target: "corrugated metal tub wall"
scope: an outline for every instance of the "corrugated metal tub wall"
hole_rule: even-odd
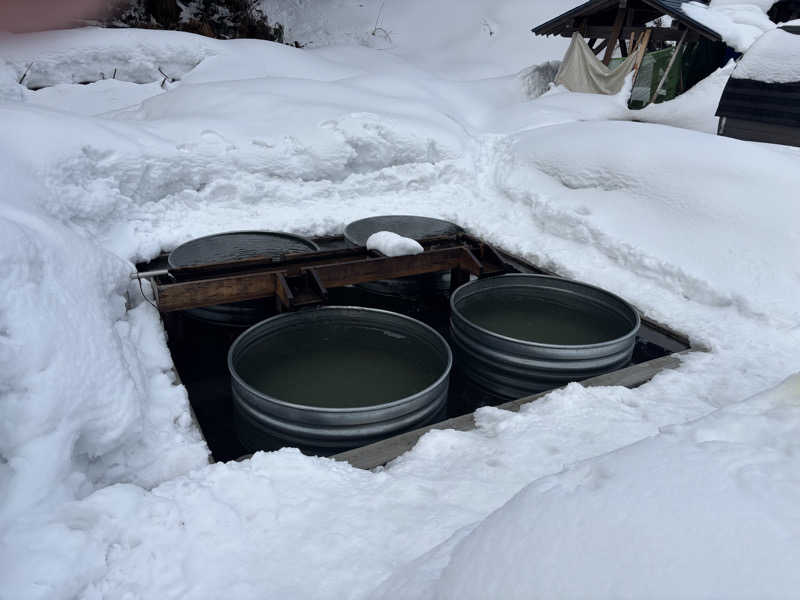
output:
[[[250,328],[235,341],[228,354],[228,367],[231,373],[235,425],[239,439],[250,450],[267,449],[289,444],[326,453],[359,446],[440,420],[445,416],[452,357],[451,350],[442,336],[429,326],[408,317],[387,311],[354,307],[324,307],[270,318]]]
[[[505,398],[514,399],[621,368],[630,361],[640,324],[639,313],[624,300],[604,290],[582,283],[543,275],[511,274],[485,279],[475,280],[460,287],[451,297],[451,337],[459,371],[479,387]]]

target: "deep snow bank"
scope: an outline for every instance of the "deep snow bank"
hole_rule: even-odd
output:
[[[213,55],[219,43],[209,38],[181,32],[169,32],[168,36],[156,30],[84,28],[80,29],[17,35],[5,33],[1,34],[2,61],[11,66],[18,82],[24,75],[23,86],[33,89],[64,83],[77,83],[111,79],[136,83],[146,83],[163,80],[165,74],[169,77],[178,79],[208,56]]]
[[[285,27],[285,39],[305,44],[310,48],[330,45],[355,44],[372,47],[401,57],[438,75],[454,79],[472,79],[501,76],[517,72],[530,65],[560,58],[569,42],[562,38],[538,38],[530,32],[533,27],[577,5],[580,1],[539,0],[535,2],[488,2],[484,0],[444,0],[433,4],[424,0],[324,0],[320,2],[303,2],[276,0],[261,0],[260,8],[273,21],[281,22]]]
[[[573,235],[582,237],[584,225],[613,239],[614,254],[652,253],[649,258],[638,257],[627,266],[640,277],[651,278],[689,298],[716,306],[734,305],[743,312],[776,323],[790,324],[800,322],[800,306],[794,300],[800,296],[800,230],[785,225],[796,218],[797,207],[792,190],[800,183],[796,155],[784,153],[779,147],[755,144],[666,127],[630,123],[596,122],[536,129],[519,136],[515,146],[515,162],[507,168],[512,173],[509,185],[516,189],[532,189],[535,181],[540,195],[572,214]],[[560,183],[560,187],[543,187],[535,171],[545,172]],[[776,169],[768,179],[763,177],[765,168]],[[753,238],[769,240],[769,244],[751,243]],[[776,285],[775,273],[783,274],[781,285]]]
[[[33,34],[14,35],[0,32],[0,98],[25,101],[38,105],[81,114],[95,115],[132,105],[163,92],[179,81],[194,83],[276,77],[299,77],[324,81],[330,81],[358,74],[358,70],[276,43],[245,39],[219,40],[182,32],[129,29],[84,28]]]
[[[0,422],[0,522],[5,522],[41,500],[49,504],[87,495],[97,487],[122,480],[150,486],[207,461],[207,448],[191,424],[185,390],[173,383],[170,358],[155,311],[144,305],[127,312],[125,298],[131,266],[34,209],[36,196],[48,193],[30,183],[32,175],[6,151],[0,177],[4,189],[13,193],[0,207],[0,287],[3,291],[0,309],[0,357],[3,418]]]
[[[800,583],[800,572],[795,568],[800,542],[800,523],[795,515],[800,491],[786,475],[800,470],[800,375],[794,375],[776,388],[688,424],[663,429],[659,435],[610,454],[572,466],[561,473],[532,484],[487,519],[452,549],[451,557],[430,594],[415,596],[445,599],[576,597],[613,598],[784,598],[792,596]]]

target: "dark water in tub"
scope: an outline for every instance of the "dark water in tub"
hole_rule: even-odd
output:
[[[459,307],[459,311],[471,322],[494,333],[521,340],[558,345],[584,345],[609,341],[623,336],[632,329],[628,321],[610,310],[591,303],[564,302],[528,293],[505,292],[501,294],[485,294],[468,297]]]
[[[435,382],[442,374],[446,362],[432,348],[414,339],[378,329],[325,324],[318,324],[312,328],[302,328],[292,332],[282,332],[251,347],[239,360],[237,369],[241,377],[251,386],[272,397],[286,402],[316,407],[349,408],[382,404],[398,400],[423,390]]]

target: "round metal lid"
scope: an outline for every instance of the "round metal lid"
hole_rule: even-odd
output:
[[[312,241],[302,237],[282,232],[250,231],[237,231],[211,235],[190,240],[174,249],[168,256],[169,267],[173,269],[227,262],[259,257],[277,257],[283,254],[317,251],[319,247]]]
[[[344,231],[344,236],[349,242],[359,246],[365,246],[368,238],[373,234],[380,231],[391,231],[405,237],[418,240],[461,233],[463,229],[453,223],[443,220],[427,217],[408,215],[382,215],[384,216],[371,217],[355,221],[347,225]]]

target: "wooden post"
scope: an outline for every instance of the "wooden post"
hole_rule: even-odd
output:
[[[640,38],[638,43],[637,48],[638,55],[633,69],[635,74],[633,79],[635,80],[647,49],[652,32],[649,29],[644,32]]]
[[[597,47],[592,49],[595,55],[599,54],[607,45],[608,44],[608,40],[603,40]]]
[[[687,35],[689,29],[685,30],[672,55],[664,73],[648,104],[652,104],[655,100],[661,88],[664,84],[669,73],[681,49]]]
[[[628,55],[628,48],[626,44],[625,39],[623,35],[620,35],[619,39],[618,39],[621,51],[622,57],[627,57]]]
[[[613,27],[612,33],[608,39],[608,43],[605,54],[602,62],[607,66],[609,65],[613,52],[616,47],[617,41],[620,36],[624,23],[627,10],[627,0],[621,0],[619,6],[616,18]]]

